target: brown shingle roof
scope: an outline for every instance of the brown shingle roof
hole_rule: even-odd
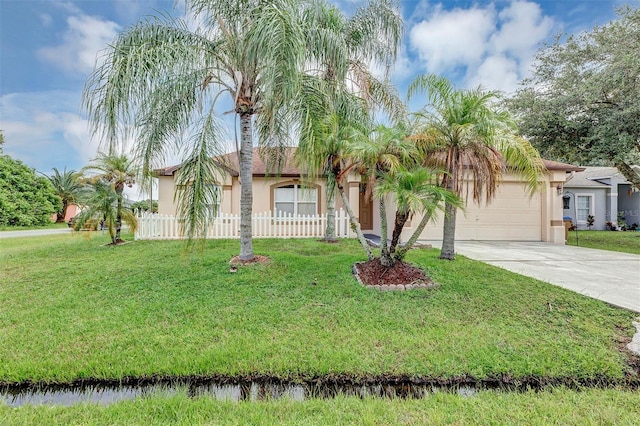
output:
[[[300,176],[300,170],[293,159],[295,152],[295,148],[283,148],[283,163],[281,167],[276,164],[274,158],[276,153],[275,149],[262,149],[262,156],[260,148],[253,148],[253,176],[270,176],[295,177]],[[237,152],[232,152],[221,156],[216,159],[217,163],[235,177],[239,176],[240,167],[239,166],[239,157]],[[156,170],[157,176],[172,176],[182,165],[175,165]]]
[[[263,149],[261,156],[261,151],[258,147],[253,149],[253,176],[272,176],[276,175],[286,177],[300,176],[300,168],[295,164],[294,157],[296,148],[283,148],[282,164],[279,168],[275,162],[275,158],[277,153],[276,149]],[[221,162],[239,174],[240,169],[239,164],[239,157],[237,152],[232,152],[221,157]]]
[[[582,167],[572,165],[555,161],[543,159],[544,166],[549,170],[556,171],[568,171],[566,172],[574,171],[579,172],[585,169]]]
[[[253,148],[253,176],[271,176],[278,175],[284,177],[293,177],[300,176],[300,170],[295,161],[294,162],[295,147],[284,148],[284,163],[279,170],[276,164],[269,160],[270,149],[266,149],[262,150],[262,156],[259,148]],[[218,163],[224,168],[233,176],[239,176],[240,169],[237,152],[232,152],[218,157]],[[554,171],[580,172],[585,170],[585,168],[555,161],[543,159],[543,163],[547,170]],[[162,169],[156,170],[157,176],[171,176],[180,168],[180,164]],[[275,148],[271,150],[275,155]]]

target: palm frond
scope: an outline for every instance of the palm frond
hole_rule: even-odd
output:
[[[224,138],[224,132],[212,109],[208,115],[203,119],[204,123],[200,127],[200,133],[195,134],[190,143],[193,148],[189,157],[182,163],[180,168],[176,173],[177,190],[175,195],[178,202],[178,213],[184,222],[184,230],[190,241],[196,238],[206,238],[208,226],[215,213],[212,207],[218,204],[221,196],[219,191],[220,179],[225,174],[221,164],[216,161],[215,157],[220,156],[218,141]]]

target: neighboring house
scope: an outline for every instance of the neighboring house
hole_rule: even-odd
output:
[[[590,215],[594,216],[594,223],[591,229],[600,230],[610,229],[606,226],[607,221],[617,225],[619,212],[629,228],[634,224],[640,224],[640,194],[615,167],[584,167],[583,171],[571,174],[564,185],[565,191],[569,198],[569,204],[564,215],[572,218],[577,215],[577,225],[579,229],[587,229],[587,217]],[[633,166],[634,170],[640,174],[640,166]]]
[[[80,213],[80,207],[74,204],[70,204],[67,208],[66,214],[63,222],[67,222],[74,217]],[[51,220],[53,222],[55,222],[57,218],[57,214],[53,214]]]
[[[457,214],[456,240],[488,240],[541,241],[565,244],[565,233],[563,219],[562,188],[569,173],[584,170],[576,166],[545,160],[547,171],[540,179],[542,189],[531,196],[526,191],[524,182],[515,175],[506,174],[499,186],[496,198],[488,205],[477,206],[470,201],[464,212]],[[325,181],[319,178],[309,181],[290,160],[294,151],[292,147],[288,151],[288,160],[277,174],[275,169],[269,170],[255,149],[254,154],[253,181],[253,213],[260,213],[276,209],[298,214],[326,214]],[[379,235],[380,225],[379,211],[358,175],[350,175],[344,184],[351,207],[358,215],[363,231]],[[220,204],[211,208],[219,212],[240,214],[240,189],[238,159],[236,152],[221,157],[220,162],[224,167],[218,182],[222,195]],[[175,215],[177,210],[174,196],[176,188],[175,175],[180,166],[175,166],[157,170],[159,187],[158,213],[168,215]],[[421,236],[422,240],[438,240],[442,238],[442,222],[441,218],[433,224],[428,225]],[[414,217],[406,226],[401,237],[406,241],[413,231],[412,223],[416,226],[420,220]],[[394,209],[388,208],[388,223],[393,224]],[[337,195],[335,208],[340,209],[343,203]]]

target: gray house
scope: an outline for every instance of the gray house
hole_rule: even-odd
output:
[[[564,195],[568,197],[568,207],[565,203],[564,216],[571,218],[572,222],[577,225],[579,229],[587,229],[587,219],[590,214],[595,218],[591,229],[598,230],[608,229],[607,222],[617,225],[619,217],[624,220],[628,229],[634,224],[640,228],[640,194],[615,167],[584,167],[585,171],[573,172],[564,185]],[[633,166],[634,170],[640,174],[640,166]]]

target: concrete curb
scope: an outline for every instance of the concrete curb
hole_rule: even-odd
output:
[[[627,347],[630,351],[638,355],[640,355],[640,322],[635,322],[635,321],[631,323],[636,327],[636,332],[633,337],[631,343],[628,344]],[[640,318],[637,319],[640,320]]]

